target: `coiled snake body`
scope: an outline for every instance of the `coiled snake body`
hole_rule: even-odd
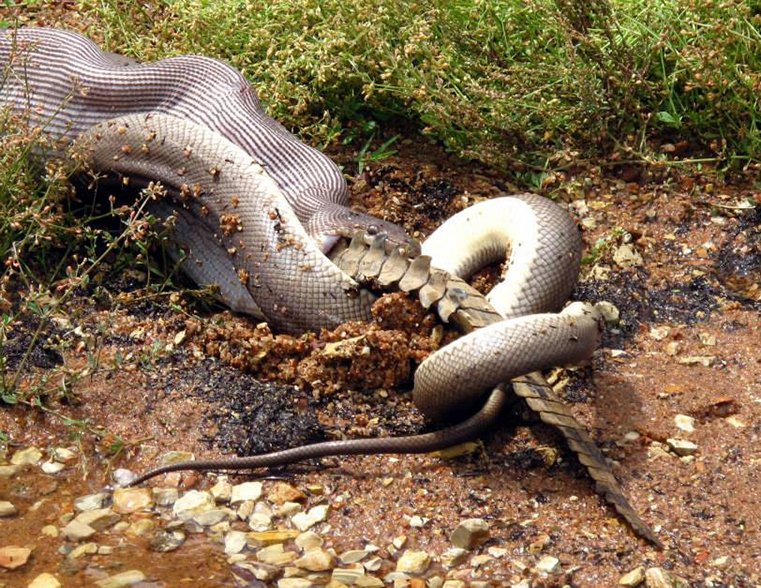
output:
[[[464,405],[485,404],[474,417],[441,432],[404,439],[355,440],[297,448],[269,456],[179,464],[153,470],[136,481],[173,469],[249,468],[338,453],[417,452],[451,444],[474,435],[497,416],[507,382],[525,373],[589,357],[597,343],[598,320],[593,308],[576,302],[558,314],[529,314],[558,310],[569,296],[578,272],[580,241],[577,229],[561,208],[538,196],[500,199],[461,213],[424,244],[424,256],[409,258],[414,249],[396,227],[346,209],[346,182],[330,159],[303,144],[265,114],[252,89],[236,71],[217,60],[188,56],[166,59],[153,64],[126,64],[77,34],[47,29],[23,29],[0,33],[0,59],[7,65],[0,96],[4,104],[28,117],[31,125],[43,127],[54,139],[76,140],[80,154],[93,169],[137,181],[160,180],[170,195],[152,204],[156,213],[176,216],[175,241],[190,254],[184,269],[199,283],[218,283],[223,298],[233,309],[264,317],[278,329],[293,332],[332,326],[347,320],[368,318],[374,296],[353,278],[416,292],[427,307],[435,304],[442,318],[459,317],[470,333],[428,358],[416,372],[414,398],[421,410],[434,419],[462,413]],[[627,503],[602,456],[581,427],[540,379],[529,377],[513,387],[547,421],[559,427],[607,497],[640,534],[657,543],[657,539]],[[506,242],[511,249],[509,281],[494,292],[490,304],[458,278],[505,254]],[[337,238],[361,227],[367,249],[360,240],[333,263],[325,255]],[[494,388],[486,403],[482,396]]]

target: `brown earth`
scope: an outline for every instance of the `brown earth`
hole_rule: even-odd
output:
[[[492,524],[489,546],[505,548],[508,554],[463,574],[499,585],[520,580],[543,554],[559,557],[563,573],[534,581],[534,585],[614,585],[622,574],[640,565],[665,567],[694,584],[749,586],[761,583],[758,487],[761,360],[758,351],[761,255],[758,208],[741,208],[742,201],[759,202],[752,175],[730,184],[719,184],[716,176],[652,169],[632,183],[594,170],[559,176],[544,185],[546,193],[570,204],[582,227],[587,251],[595,250],[573,298],[611,301],[621,312],[620,324],[608,332],[591,365],[569,373],[564,395],[610,459],[631,501],[667,545],[662,553],[638,539],[594,491],[591,481],[553,429],[521,418],[526,409],[517,404],[476,453],[453,459],[405,456],[348,457],[327,460],[328,467],[292,469],[296,486],[324,485],[332,505],[327,542],[339,551],[373,542],[381,547],[406,534],[409,546],[439,554],[450,545],[448,535],[461,519],[480,516]],[[18,446],[80,445],[84,455],[79,468],[61,474],[24,476],[22,484],[0,480],[0,488],[24,515],[2,521],[4,543],[36,545],[30,565],[0,576],[9,585],[23,585],[42,571],[63,571],[75,586],[105,570],[137,567],[168,587],[196,574],[199,558],[204,562],[205,586],[228,585],[231,581],[220,545],[199,535],[175,553],[155,554],[140,539],[118,547],[116,553],[73,564],[57,553],[58,542],[39,538],[39,529],[69,510],[73,497],[100,489],[110,468],[146,469],[169,449],[192,451],[199,457],[234,452],[245,454],[326,438],[405,434],[422,430],[423,422],[409,402],[410,377],[416,363],[436,346],[431,337],[436,321],[400,295],[385,296],[372,325],[348,324],[333,331],[296,338],[272,334],[264,324],[224,312],[205,312],[191,296],[175,293],[153,298],[140,290],[119,294],[118,303],[105,305],[83,295],[35,351],[36,377],[50,373],[51,389],[65,370],[73,381],[65,403],[50,402],[53,409],[88,426],[79,428],[52,415],[20,406],[2,406],[0,426]],[[451,160],[431,147],[422,158],[416,145],[405,145],[403,154],[384,162],[353,182],[357,202],[424,235],[441,219],[479,198],[496,194],[501,177],[477,166]],[[18,324],[6,353],[11,360],[28,346],[29,324]],[[666,449],[668,438],[688,439],[698,445],[695,455],[681,459]],[[208,486],[193,473],[152,482]],[[678,430],[674,416],[687,415],[696,419],[693,433]],[[421,528],[408,525],[413,514],[430,520]],[[123,440],[124,448],[113,456],[113,442]],[[626,258],[626,244],[642,257]],[[345,342],[326,354],[326,343]]]
[[[667,545],[661,552],[636,537],[594,491],[593,484],[555,431],[528,418],[525,407],[516,404],[474,453],[450,459],[427,456],[346,457],[283,473],[297,486],[323,485],[332,508],[323,536],[338,552],[373,542],[390,561],[386,548],[396,536],[407,536],[407,546],[439,554],[451,545],[448,536],[461,520],[477,516],[491,523],[491,538],[475,554],[496,546],[507,551],[476,568],[466,563],[448,573],[436,564],[426,574],[487,580],[497,587],[530,578],[535,586],[611,586],[636,566],[668,568],[694,586],[761,586],[761,506],[757,497],[761,476],[761,356],[759,346],[761,299],[761,182],[757,168],[723,181],[719,174],[678,166],[581,168],[548,176],[538,190],[566,205],[581,225],[589,259],[573,298],[614,303],[621,313],[620,323],[609,331],[591,364],[559,375],[566,398],[608,457],[633,504]],[[16,570],[0,572],[0,586],[25,586],[42,571],[55,572],[66,586],[85,586],[108,574],[138,566],[150,580],[145,586],[232,586],[231,573],[219,541],[196,534],[175,553],[156,553],[145,539],[103,534],[99,543],[114,546],[114,553],[70,560],[58,552],[64,541],[41,535],[43,525],[59,525],[75,497],[101,489],[114,468],[146,469],[168,450],[192,451],[198,457],[254,453],[321,439],[415,433],[426,426],[410,402],[411,375],[418,362],[435,346],[435,320],[399,294],[382,298],[373,325],[348,324],[330,332],[294,337],[275,335],[254,320],[213,309],[186,293],[153,294],[124,277],[106,284],[112,300],[86,290],[58,321],[43,325],[42,343],[32,347],[31,365],[21,382],[22,390],[49,389],[48,411],[0,403],[0,430],[10,437],[9,457],[16,447],[76,446],[82,451],[76,467],[49,476],[35,469],[0,482],[0,500],[12,500],[21,514],[0,520],[0,545],[34,546],[31,561]],[[354,203],[424,236],[449,215],[481,198],[518,190],[502,174],[451,158],[417,138],[402,143],[401,154],[375,165],[358,178],[353,153],[335,154],[353,180]],[[29,333],[38,327],[31,318],[14,325],[4,352],[12,367],[29,349]],[[151,484],[209,487],[208,479],[191,473],[154,480]],[[544,577],[530,570],[544,554],[559,558],[561,573]],[[680,458],[667,448],[669,438],[687,439],[698,446],[694,455]],[[694,417],[694,433],[677,429],[676,415]],[[409,525],[414,515],[428,519],[422,527]]]

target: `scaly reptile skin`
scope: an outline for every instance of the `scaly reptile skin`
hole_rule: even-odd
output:
[[[96,125],[123,115],[152,113],[172,116],[206,128],[234,143],[269,173],[312,240],[326,253],[340,235],[356,227],[390,234],[414,250],[415,244],[398,226],[346,208],[348,194],[345,180],[336,165],[322,153],[304,144],[265,113],[254,91],[240,73],[222,61],[200,56],[178,56],[143,65],[102,51],[95,43],[73,32],[45,28],[24,28],[16,30],[0,30],[0,62],[3,66],[3,78],[0,87],[0,103],[26,119],[30,128],[40,128],[63,147]],[[232,309],[264,318],[282,330],[295,331],[334,326],[347,317],[368,317],[366,312],[332,316],[319,310],[310,317],[281,318],[285,304],[274,314],[270,313],[274,303],[262,289],[255,296],[237,280],[228,254],[208,232],[200,231],[196,215],[177,212],[179,244],[190,257],[184,269],[199,284],[219,284],[223,299]],[[149,158],[133,173],[133,181],[163,179]],[[175,211],[158,203],[148,210],[162,218]],[[298,309],[305,315],[309,309]]]
[[[264,113],[250,86],[237,72],[214,59],[186,56],[143,65],[113,57],[79,35],[45,28],[0,33],[0,59],[6,66],[0,100],[63,144],[82,135],[83,157],[96,171],[119,174],[138,183],[160,179],[170,196],[150,205],[160,216],[177,215],[177,246],[192,252],[186,271],[200,283],[219,283],[223,297],[234,309],[264,317],[278,329],[295,332],[368,317],[372,297],[322,254],[332,243],[333,227],[342,226],[342,233],[360,226],[393,233],[395,228],[345,209],[346,186],[339,170],[322,154],[304,145]],[[361,440],[307,447],[252,458],[180,464],[148,473],[140,480],[170,469],[206,469],[254,467],[337,453],[418,452],[446,446],[475,435],[497,416],[505,395],[502,383],[520,374],[589,356],[595,345],[597,325],[593,312],[583,305],[573,305],[562,313],[521,317],[492,324],[435,353],[416,372],[415,400],[433,419],[461,413],[466,404],[476,404],[488,388],[496,387],[477,415],[450,429],[413,438]],[[500,234],[500,224],[509,219],[513,251],[511,285],[491,297],[503,317],[559,307],[572,287],[578,267],[578,235],[552,213],[549,222],[541,216],[552,208],[541,198],[527,196],[509,215],[488,213],[444,233],[443,244],[456,244],[455,249],[491,259],[501,253],[489,231]],[[604,490],[616,487],[602,456],[593,456],[586,433],[534,375],[513,383],[516,390],[547,421],[559,427]],[[397,282],[404,291],[417,290],[427,305],[438,301],[441,315],[464,316],[465,330],[478,328],[497,314],[482,305],[474,315],[444,294],[449,280],[422,256],[411,263]],[[640,533],[657,543],[657,539],[641,521],[616,506]],[[442,246],[436,255],[442,266],[452,261],[453,252]],[[446,268],[453,273],[465,273],[480,261]],[[615,505],[620,492],[603,492]],[[360,264],[365,277],[379,277]]]

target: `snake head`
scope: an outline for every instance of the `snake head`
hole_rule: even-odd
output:
[[[324,254],[329,255],[340,242],[346,242],[360,235],[369,246],[378,236],[384,236],[386,252],[390,254],[393,249],[398,248],[410,257],[415,257],[420,254],[420,243],[409,235],[398,225],[340,205],[333,204],[320,210],[311,217],[307,226],[307,230],[312,238],[321,248]]]

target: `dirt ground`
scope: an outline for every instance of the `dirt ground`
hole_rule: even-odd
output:
[[[758,351],[761,302],[761,238],[758,176],[750,173],[723,184],[715,174],[637,167],[604,171],[594,168],[548,177],[541,189],[569,208],[582,229],[588,259],[574,299],[611,302],[620,312],[620,323],[609,329],[597,354],[588,366],[568,372],[564,395],[612,463],[632,503],[667,546],[662,552],[638,539],[595,492],[591,480],[554,430],[532,420],[519,403],[472,454],[446,459],[429,456],[341,457],[281,473],[298,488],[323,487],[332,508],[322,537],[338,552],[372,543],[383,548],[402,534],[408,547],[439,555],[450,546],[449,535],[461,520],[474,517],[490,522],[490,539],[473,554],[500,554],[447,570],[437,563],[421,576],[490,581],[493,586],[529,581],[534,586],[610,586],[637,566],[665,568],[696,586],[752,586],[761,584],[760,479],[761,356]],[[49,413],[0,404],[0,427],[17,447],[79,446],[78,466],[50,475],[35,471],[20,478],[0,479],[0,498],[13,501],[23,515],[1,521],[3,544],[35,544],[34,556],[26,566],[0,574],[0,585],[25,586],[42,571],[56,571],[70,586],[87,585],[106,570],[139,567],[155,586],[178,586],[202,572],[204,587],[233,584],[220,542],[200,534],[172,553],[156,553],[145,538],[117,543],[113,554],[72,561],[59,554],[60,540],[42,540],[39,530],[71,510],[72,498],[101,489],[114,467],[143,471],[169,450],[191,451],[198,457],[253,453],[321,439],[414,433],[426,428],[408,395],[414,366],[431,350],[435,321],[399,294],[382,299],[372,325],[349,324],[332,331],[295,338],[275,334],[252,319],[208,308],[186,293],[153,296],[125,281],[117,286],[110,304],[83,294],[65,319],[46,326],[42,345],[34,349],[35,376],[76,375],[65,403],[52,403],[51,408],[87,426],[80,428]],[[449,158],[430,145],[425,151],[407,140],[400,154],[374,166],[353,181],[354,202],[423,236],[441,220],[478,199],[512,189],[499,174]],[[193,473],[154,479],[150,484],[208,488],[210,480]],[[11,362],[24,351],[32,324],[19,324],[5,352]],[[531,572],[545,554],[559,559],[559,571],[550,575]],[[697,445],[680,458],[668,445],[675,437]],[[326,344],[349,339],[341,353],[326,353]],[[351,154],[335,155],[353,173]],[[677,427],[692,418],[692,432]]]

